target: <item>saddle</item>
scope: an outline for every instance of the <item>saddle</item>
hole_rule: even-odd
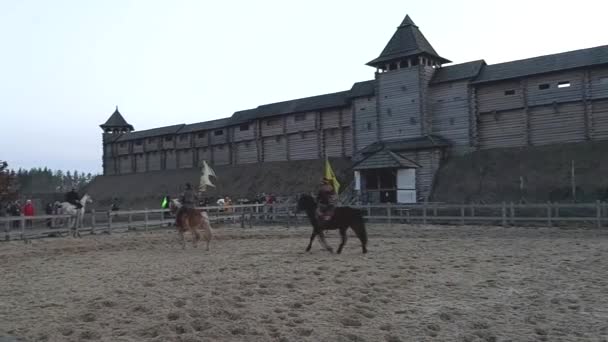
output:
[[[317,211],[317,219],[322,223],[326,223],[330,221],[333,218],[334,210],[333,208],[329,208],[325,209],[319,208]]]

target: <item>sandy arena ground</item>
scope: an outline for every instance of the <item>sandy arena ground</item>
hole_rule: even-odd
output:
[[[350,239],[342,255],[329,255],[315,242],[312,253],[304,253],[310,228],[217,229],[218,240],[213,243],[210,252],[188,245],[184,251],[177,245],[175,232],[137,233],[38,240],[26,245],[22,242],[0,242],[0,341],[11,335],[29,341],[386,341],[608,341],[608,231],[604,230],[422,226],[388,226],[373,225],[369,227],[370,239],[369,254],[362,255],[357,238]],[[329,241],[336,247],[339,236],[332,231]]]

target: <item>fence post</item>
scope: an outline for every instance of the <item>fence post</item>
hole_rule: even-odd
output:
[[[13,221],[7,220],[5,224],[4,230],[5,232],[5,241],[10,241],[10,229]]]
[[[426,224],[427,222],[427,206],[428,202],[426,200],[423,205],[423,224]]]
[[[461,225],[465,225],[465,208],[463,204],[460,208],[461,224]]]
[[[148,210],[149,209],[145,208],[144,215],[144,227],[146,232],[148,232],[148,224],[149,224],[148,222],[149,218],[148,214]]]
[[[109,211],[107,212],[108,218],[108,234],[111,234],[112,232],[112,215],[111,211]]]
[[[514,203],[512,202],[510,202],[510,223],[513,227],[515,224],[515,212]]]
[[[603,212],[602,217],[605,222],[606,220],[606,225],[608,225],[608,206],[605,201],[604,203],[603,201],[602,205],[604,208],[603,207]]]
[[[410,216],[410,208],[409,208],[407,209],[406,210],[406,221],[409,225],[411,223]]]
[[[132,217],[131,208],[129,208],[128,225],[128,230],[131,230],[132,228]]]
[[[505,227],[506,227],[507,223],[506,222],[506,203],[504,202],[502,202],[502,226]]]
[[[21,235],[21,239],[24,240],[25,240],[25,218],[22,216],[19,222],[20,222]]]
[[[92,209],[91,212],[91,234],[95,234],[96,222],[96,213],[95,209]]]
[[[601,228],[601,204],[599,200],[597,200],[596,203],[596,222],[597,228]]]
[[[470,213],[471,211],[471,217],[475,217],[475,209],[474,204],[475,206],[474,202],[472,205],[471,203],[471,208]]]
[[[551,227],[552,227],[552,209],[551,202],[547,202],[547,212],[548,226]]]
[[[391,211],[392,211],[391,208],[392,207],[390,201],[387,206],[387,214],[389,227],[393,228],[392,227],[392,226]]]

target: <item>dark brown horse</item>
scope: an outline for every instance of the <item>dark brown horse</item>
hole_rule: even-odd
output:
[[[321,243],[327,250],[333,253],[333,249],[326,243],[323,230],[330,230],[339,229],[341,237],[341,243],[337,251],[340,254],[346,242],[347,238],[346,232],[349,227],[353,230],[361,242],[363,253],[367,253],[367,234],[362,211],[349,207],[335,207],[334,214],[329,221],[321,225],[316,213],[317,204],[313,197],[304,193],[298,200],[297,211],[305,211],[313,227],[313,230],[309,245],[307,246],[306,251],[310,251],[314,238],[318,235]]]
[[[203,233],[203,238],[206,242],[206,250],[209,251],[209,245],[213,235],[208,216],[205,211],[183,207],[177,199],[171,199],[170,206],[171,212],[176,216],[176,226],[180,239],[183,248],[185,248],[185,238],[184,233],[190,231],[193,236],[193,243],[194,247],[197,247],[197,242],[201,239],[201,235],[198,231],[199,227]]]

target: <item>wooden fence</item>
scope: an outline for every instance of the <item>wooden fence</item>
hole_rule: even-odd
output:
[[[575,224],[600,228],[608,225],[608,204],[600,201],[595,203],[577,204],[560,204],[556,203],[536,204],[524,204],[506,203],[486,205],[477,204],[467,205],[457,205],[434,203],[429,203],[406,205],[374,205],[356,206],[364,211],[366,220],[373,222],[395,223],[448,224],[460,225],[471,224],[485,224],[503,226],[521,225],[526,226],[546,226],[550,227]]]
[[[608,204],[601,202],[581,204],[521,204],[507,203],[488,205],[458,205],[434,203],[399,205],[394,204],[353,206],[362,210],[367,221],[372,223],[399,224],[449,224],[453,225],[482,224],[501,226],[559,226],[574,225],[600,228],[608,226]],[[172,227],[174,220],[168,210],[154,209],[111,211],[90,211],[83,219],[83,228],[79,228],[77,232],[106,233],[125,232],[135,230],[149,231],[155,229]],[[296,207],[292,204],[277,204],[271,205],[255,204],[224,207],[215,206],[199,208],[207,211],[211,221],[216,225],[224,223],[240,224],[242,228],[251,227],[255,224],[280,224],[288,227],[306,222],[306,217],[302,214],[294,215]],[[68,215],[45,215],[29,217],[22,216],[14,217],[0,217],[0,230],[4,228],[4,240],[27,239],[50,236],[65,236],[73,232],[66,224]]]

